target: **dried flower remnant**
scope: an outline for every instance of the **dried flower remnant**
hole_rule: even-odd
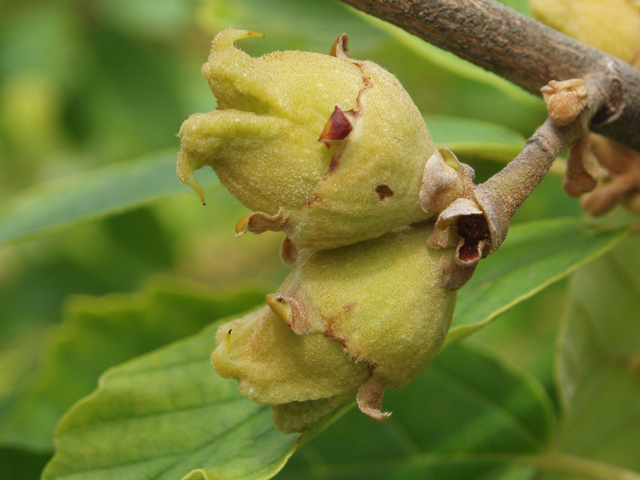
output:
[[[585,128],[584,133],[570,148],[564,187],[567,193],[574,198],[583,195],[581,200],[584,210],[593,215],[600,215],[612,209],[618,202],[635,212],[640,214],[640,154],[610,139],[591,133]],[[640,69],[640,3],[636,0],[611,0],[604,2],[597,0],[529,0],[535,16],[545,23],[569,35],[626,61]],[[548,104],[550,115],[558,124],[562,125],[558,118],[554,118],[557,102],[550,101],[549,94],[561,84],[568,91],[571,85],[578,85],[583,80],[570,80],[563,82],[550,82],[549,86],[542,89],[543,95]]]
[[[581,79],[573,79],[561,82],[553,80],[547,85],[541,88],[541,92],[544,100],[548,107],[549,115],[556,124],[560,126],[566,126],[575,121],[581,112],[586,108],[588,99],[588,89],[586,83]]]
[[[570,146],[567,164],[567,170],[563,184],[563,188],[570,197],[577,197],[586,192],[590,192],[596,187],[598,179],[604,178],[608,175],[600,166],[591,149],[590,140],[590,133],[585,124],[582,135]],[[561,82],[552,81],[540,90],[547,105],[550,117],[555,124],[562,127],[570,125],[578,120],[588,104],[588,87],[583,79],[573,79]]]
[[[608,182],[602,182],[601,186],[592,192],[583,196],[581,200],[584,210],[593,215],[600,215],[607,212],[620,202],[633,212],[640,214],[640,153],[611,140],[596,134],[591,134],[590,138],[594,154],[606,168],[609,173]]]
[[[238,379],[241,392],[255,401],[273,404],[275,426],[286,431],[303,431],[322,415],[339,403],[356,398],[362,411],[376,420],[385,420],[389,414],[381,410],[384,389],[405,387],[430,363],[442,345],[452,318],[456,293],[443,287],[441,280],[441,264],[452,256],[452,250],[434,250],[427,246],[426,240],[433,230],[432,224],[403,228],[371,240],[331,250],[303,250],[299,252],[293,271],[276,293],[267,297],[268,309],[220,327],[217,348],[213,355],[214,366],[220,375]]]
[[[455,248],[455,255],[442,263],[442,280],[445,287],[454,290],[459,288],[469,280],[479,260],[494,252],[503,242],[506,237],[512,217],[523,202],[545,176],[554,160],[564,148],[566,139],[577,139],[585,133],[583,123],[590,110],[585,109],[574,122],[564,127],[558,126],[549,118],[526,143],[522,152],[502,170],[481,185],[473,185],[473,169],[458,161],[454,154],[446,149],[437,150],[426,165],[420,200],[425,211],[437,218],[434,233],[429,237],[428,244],[435,248]]]
[[[394,76],[372,62],[353,60],[347,57],[347,35],[340,35],[331,49],[331,55],[296,51],[277,52],[258,58],[251,57],[234,46],[236,40],[259,35],[252,32],[229,29],[217,35],[203,72],[218,101],[218,107],[214,112],[192,115],[181,127],[182,148],[178,160],[178,174],[181,180],[202,193],[192,172],[207,165],[214,169],[222,183],[253,212],[238,222],[236,233],[283,230],[298,248],[328,249],[376,237],[399,227],[427,219],[428,215],[421,209],[418,198],[424,166],[435,148],[420,112]]]

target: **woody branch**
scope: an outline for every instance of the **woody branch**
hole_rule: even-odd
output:
[[[640,73],[627,63],[560,33],[493,0],[341,0],[346,4],[396,25],[428,42],[433,44],[498,75],[540,97],[540,89],[553,80],[583,79],[596,87],[589,94],[599,96],[591,101],[602,106],[590,117],[589,128],[640,152],[640,91]]]

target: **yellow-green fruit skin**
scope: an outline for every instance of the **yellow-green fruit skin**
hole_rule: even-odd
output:
[[[408,94],[394,76],[373,62],[356,62],[368,83],[359,96],[360,109],[352,116],[353,131],[335,146],[333,157],[336,166],[319,182],[313,202],[285,212],[289,214],[290,227],[287,232],[290,239],[302,248],[327,249],[376,237],[391,230],[429,218],[432,214],[422,210],[419,200],[423,172],[427,161],[436,148],[420,113]]]
[[[340,395],[357,387],[367,375],[366,368],[350,361],[338,343],[319,333],[301,336],[296,334],[266,306],[261,309],[221,326],[217,333],[216,339],[218,346],[212,355],[212,362],[217,373],[224,378],[237,378],[239,391],[245,396],[259,403],[278,404],[319,399]]]
[[[296,334],[266,306],[261,309],[221,326],[216,335],[217,346],[212,355],[213,366],[220,377],[238,379],[238,390],[246,397],[258,403],[271,404],[274,410],[273,420],[276,427],[287,433],[302,431],[308,428],[324,414],[336,406],[355,397],[359,387],[369,375],[367,367],[351,362],[339,343],[319,333],[300,336]]]
[[[535,18],[552,27],[576,39],[600,49],[625,61],[630,61],[636,51],[640,46],[640,3],[636,0],[529,0],[530,7]]]
[[[414,379],[430,362],[439,350],[449,328],[455,306],[456,292],[447,290],[441,284],[441,260],[451,252],[428,248],[426,240],[432,230],[430,226],[402,228],[373,240],[332,250],[302,250],[292,273],[277,293],[282,302],[292,305],[291,325],[295,332],[319,332],[340,342],[351,360],[367,366],[372,374],[385,379],[388,388],[401,388]]]
[[[185,121],[180,131],[182,146],[178,161],[178,174],[181,180],[199,189],[192,172],[207,165],[213,168],[221,181],[245,206],[261,215],[261,229],[247,229],[258,233],[264,230],[283,230],[299,248],[328,249],[376,237],[394,229],[430,217],[420,206],[419,195],[424,167],[435,147],[420,112],[395,77],[374,63],[349,59],[340,47],[334,55],[295,51],[275,52],[255,59],[234,46],[234,41],[257,34],[229,28],[217,35],[203,73],[218,101],[217,110],[193,115]],[[350,129],[321,138],[337,107],[344,115]]]
[[[338,404],[357,397],[362,411],[379,420],[387,417],[380,410],[384,389],[405,387],[427,366],[439,351],[450,325],[455,305],[456,293],[445,289],[441,283],[441,264],[451,251],[431,249],[425,244],[434,227],[423,226],[405,227],[371,240],[330,250],[302,250],[293,270],[276,293],[267,297],[267,307],[220,327],[217,336],[218,346],[212,356],[214,367],[221,376],[238,380],[241,393],[255,401],[273,405],[275,426],[285,431],[301,431]]]

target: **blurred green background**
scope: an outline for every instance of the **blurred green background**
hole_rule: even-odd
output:
[[[349,33],[351,57],[372,59],[397,75],[425,115],[451,115],[498,123],[528,137],[546,117],[545,105],[538,99],[433,48],[428,47],[331,0],[0,0],[0,209],[9,208],[11,199],[35,184],[65,179],[115,162],[129,162],[146,153],[162,149],[179,150],[178,129],[191,113],[213,110],[216,102],[200,72],[214,34],[229,26],[263,32],[267,38],[243,41],[240,46],[253,55],[284,49],[299,49],[326,53],[339,33]],[[248,211],[220,187],[207,190],[208,207],[202,208],[195,193],[184,187],[184,194],[100,220],[77,225],[43,237],[0,245],[0,432],[4,414],[14,408],[39,365],[42,348],[52,337],[71,295],[87,294],[100,296],[112,292],[137,292],[150,277],[159,276],[207,283],[218,293],[248,282],[267,291],[277,285],[288,272],[277,257],[282,236],[272,233],[235,239],[233,224]],[[549,391],[553,391],[551,362],[554,336],[563,307],[564,281],[523,303],[473,339],[497,349],[538,377]],[[576,201],[565,198],[558,178],[548,177],[516,216],[515,222],[550,217],[581,215]],[[35,478],[52,451],[46,448],[36,452],[0,436],[0,478]],[[502,164],[470,153],[461,158],[476,168],[480,181],[498,170]]]

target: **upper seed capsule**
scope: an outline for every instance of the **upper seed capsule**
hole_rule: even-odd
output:
[[[374,63],[348,59],[346,50],[347,36],[343,34],[336,41],[329,55],[296,51],[277,52],[254,59],[234,46],[234,41],[259,34],[229,28],[217,35],[203,72],[218,100],[218,109],[209,113],[192,115],[181,127],[182,147],[178,162],[178,174],[181,180],[203,194],[192,172],[209,164],[222,182],[243,204],[255,212],[240,220],[236,228],[238,235],[248,231],[282,230],[300,248],[328,249],[376,237],[401,226],[427,219],[434,212],[423,212],[419,200],[423,168],[435,148],[420,112],[395,77]]]

